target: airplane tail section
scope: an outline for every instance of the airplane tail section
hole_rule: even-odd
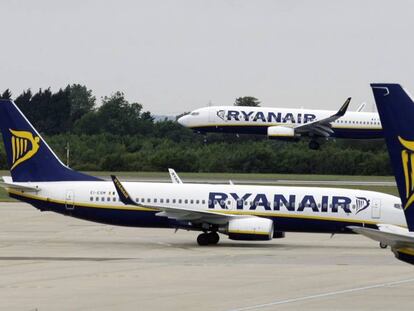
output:
[[[35,182],[46,181],[95,181],[101,179],[74,171],[63,164],[26,118],[12,100],[0,100],[0,127],[7,156],[7,160],[11,173],[14,182],[27,182],[31,181]]]
[[[382,125],[386,142],[398,188],[407,220],[408,229],[414,232],[414,102],[399,84],[371,84]]]

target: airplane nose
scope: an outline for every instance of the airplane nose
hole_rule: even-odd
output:
[[[188,115],[186,115],[181,117],[176,121],[180,124],[185,127],[189,126],[188,125]]]

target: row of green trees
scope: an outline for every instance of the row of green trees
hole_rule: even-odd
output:
[[[138,103],[129,103],[120,91],[103,98],[99,106],[91,91],[84,86],[74,84],[52,94],[51,89],[41,90],[34,94],[28,89],[14,99],[16,103],[64,162],[66,158],[66,147],[70,145],[70,167],[81,170],[136,171],[163,171],[170,167],[187,172],[299,173],[310,174],[385,175],[391,174],[388,156],[383,141],[350,141],[342,140],[325,142],[319,151],[308,150],[307,141],[293,142],[273,141],[263,137],[223,134],[210,134],[203,136],[181,126],[175,122],[166,120],[155,122],[153,116]],[[259,101],[252,97],[236,98],[235,104],[240,105],[246,104],[258,105]],[[7,169],[3,143],[0,147],[0,169]],[[7,90],[2,94],[2,98],[11,98],[12,94]]]

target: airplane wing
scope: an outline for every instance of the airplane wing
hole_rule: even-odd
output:
[[[390,246],[396,258],[408,263],[414,264],[414,234],[405,229],[398,227],[390,225],[381,226],[380,224],[379,229],[375,229],[353,226],[349,226],[350,229],[355,232],[386,245]]]
[[[174,169],[170,168],[168,169],[169,173],[172,183],[178,184],[182,184],[183,183],[179,176],[178,175],[175,171]]]
[[[127,205],[131,205],[155,209],[161,211],[156,215],[167,217],[171,219],[196,222],[200,223],[204,222],[212,224],[226,224],[230,219],[239,218],[251,217],[255,217],[257,216],[234,215],[211,211],[201,210],[196,210],[188,208],[169,207],[161,206],[153,204],[150,205],[137,203],[138,202],[133,201],[128,193],[116,176],[112,175],[111,176],[114,184],[121,201],[122,202]]]
[[[352,97],[349,97],[338,111],[337,113],[326,118],[308,123],[295,127],[294,129],[296,133],[311,133],[317,136],[329,137],[333,132],[331,122],[333,122],[345,114],[349,106]]]

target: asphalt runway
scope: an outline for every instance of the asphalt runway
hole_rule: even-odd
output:
[[[161,229],[122,228],[91,223],[47,212],[42,213],[26,204],[16,203],[0,203],[0,310],[282,310],[414,310],[414,267],[396,260],[389,250],[380,249],[376,243],[358,235],[337,235],[332,238],[328,235],[288,233],[286,238],[269,242],[254,243],[229,241],[224,235],[219,246],[200,247],[194,242],[198,233]]]

